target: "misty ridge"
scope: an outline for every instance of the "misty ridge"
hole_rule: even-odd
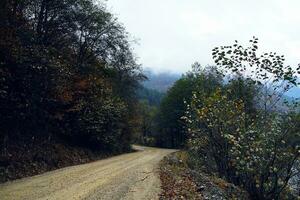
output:
[[[158,102],[160,102],[161,98],[164,94],[166,94],[167,90],[171,88],[176,81],[181,78],[182,75],[170,72],[155,72],[150,69],[146,69],[144,72],[148,79],[141,82],[142,88],[148,89],[152,90],[153,93],[157,93],[158,97]],[[285,111],[289,108],[284,104],[288,103],[292,103],[293,101],[297,101],[298,98],[300,98],[300,88],[296,86],[295,86],[285,93],[282,100],[281,101],[281,106],[277,109],[283,111]],[[150,98],[151,99],[151,97],[147,97],[142,95],[144,97],[140,97],[141,94],[138,91],[139,98],[144,99]],[[229,78],[225,78],[225,83],[226,81]],[[154,100],[149,100],[151,102]]]
[[[147,77],[147,81],[146,79],[142,84],[146,87],[150,89],[154,89],[160,92],[166,92],[181,76],[181,74],[178,74],[170,72],[154,72],[149,69],[148,71],[147,68],[144,72]]]

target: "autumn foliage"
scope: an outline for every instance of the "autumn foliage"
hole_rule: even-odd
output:
[[[300,130],[293,108],[281,113],[278,106],[285,91],[297,84],[296,79],[297,71],[283,65],[282,60],[283,56],[278,56],[274,53],[264,54],[260,58],[257,54],[257,38],[249,42],[253,45],[246,49],[237,43],[232,46],[227,46],[214,49],[213,54],[220,71],[228,79],[227,75],[222,70],[227,71],[231,70],[233,76],[220,87],[210,94],[204,93],[202,89],[195,90],[191,101],[187,105],[187,111],[183,118],[186,122],[187,130],[189,134],[188,147],[194,156],[201,158],[206,158],[206,164],[210,169],[214,169],[222,177],[229,181],[246,189],[253,199],[286,199],[293,198],[290,192],[290,180],[299,175],[299,166],[300,146],[299,142]],[[246,71],[253,68],[253,72]]]
[[[7,146],[17,140],[25,139],[43,141],[62,140],[73,144],[110,152],[121,152],[130,148],[130,120],[135,114],[130,112],[135,104],[135,89],[143,76],[132,52],[127,34],[111,13],[107,11],[103,3],[95,3],[91,0],[37,0],[29,1],[25,0],[17,1],[3,0],[1,4],[0,13],[0,117],[0,148],[2,154],[7,154]]]

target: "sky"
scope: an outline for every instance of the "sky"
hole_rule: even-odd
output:
[[[183,73],[189,70],[192,63],[197,61],[203,65],[213,64],[211,51],[214,47],[233,44],[234,40],[238,40],[241,44],[247,45],[249,40],[254,36],[259,37],[259,47],[261,51],[266,52],[272,51],[286,56],[286,65],[296,66],[300,61],[300,0],[186,0],[107,0],[107,7],[119,20],[130,34],[131,39],[138,42],[132,46],[140,64],[145,68],[149,68],[157,72],[166,72]]]

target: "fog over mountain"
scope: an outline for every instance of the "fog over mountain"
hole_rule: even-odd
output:
[[[145,73],[148,78],[148,80],[144,81],[143,84],[146,88],[152,89],[156,90],[160,92],[165,92],[173,85],[175,81],[179,79],[181,76],[180,74],[164,72],[162,73],[156,73],[151,70],[146,70]]]

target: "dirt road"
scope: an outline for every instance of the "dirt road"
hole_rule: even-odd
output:
[[[168,150],[155,148],[141,147],[135,147],[141,150],[134,153],[125,154],[107,159],[87,164],[69,167],[53,171],[40,175],[11,182],[0,185],[0,200],[32,200],[39,199],[48,200],[89,199],[93,200],[99,199],[108,200],[130,199],[137,200],[158,199],[158,195],[160,191],[160,181],[157,172],[158,163],[162,158],[174,150]]]

